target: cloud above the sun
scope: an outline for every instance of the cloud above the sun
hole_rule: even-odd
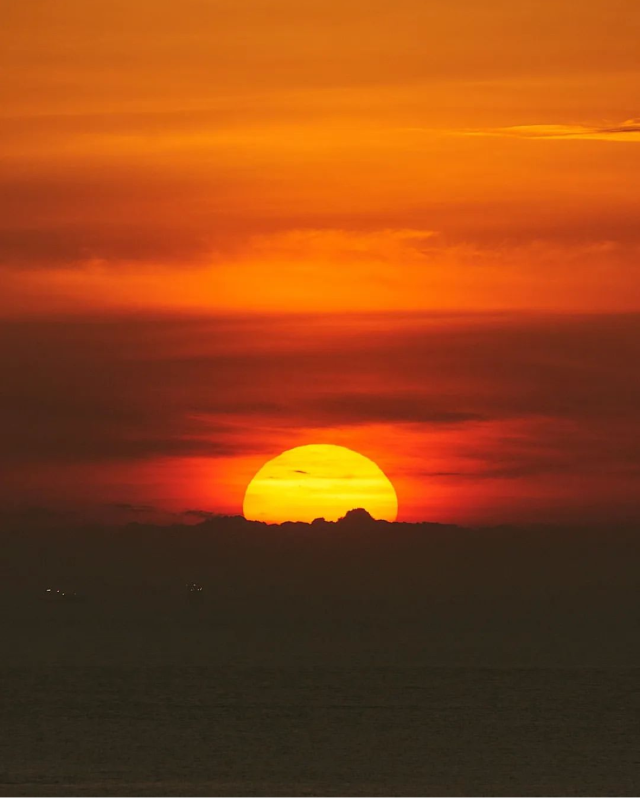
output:
[[[537,124],[519,125],[475,130],[459,131],[462,135],[473,136],[485,136],[510,137],[526,139],[557,140],[575,140],[636,143],[640,142],[640,119],[630,119],[619,124],[600,126],[592,126],[569,124]]]

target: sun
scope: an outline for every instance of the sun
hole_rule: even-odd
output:
[[[324,444],[315,444],[297,447],[286,451],[266,463],[248,484],[243,503],[244,518],[271,523],[281,523],[287,521],[299,521],[310,522],[319,517],[334,521],[345,515],[351,509],[364,508],[376,519],[395,521],[398,510],[398,501],[394,487],[382,470],[370,459],[346,447]]]

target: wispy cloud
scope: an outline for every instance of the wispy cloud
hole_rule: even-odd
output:
[[[629,142],[640,142],[640,119],[631,119],[617,125],[595,127],[582,125],[542,124],[522,125],[472,130],[459,131],[462,135],[488,137],[508,137],[530,139],[561,140],[587,140]]]

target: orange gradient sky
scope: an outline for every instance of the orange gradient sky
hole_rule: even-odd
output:
[[[291,446],[329,442],[354,448],[379,464],[397,489],[401,519],[477,521],[578,519],[636,514],[640,480],[637,358],[640,353],[640,204],[639,5],[632,0],[586,0],[582,3],[491,0],[366,0],[90,0],[1,0],[0,221],[0,364],[7,379],[0,403],[5,473],[0,499],[7,506],[100,507],[104,517],[240,511],[246,484],[262,463]]]

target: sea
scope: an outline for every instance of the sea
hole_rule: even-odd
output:
[[[0,789],[1,795],[444,795],[637,795],[640,791],[640,670],[620,668],[492,668],[385,666],[246,665],[78,665],[63,663],[0,668]]]

